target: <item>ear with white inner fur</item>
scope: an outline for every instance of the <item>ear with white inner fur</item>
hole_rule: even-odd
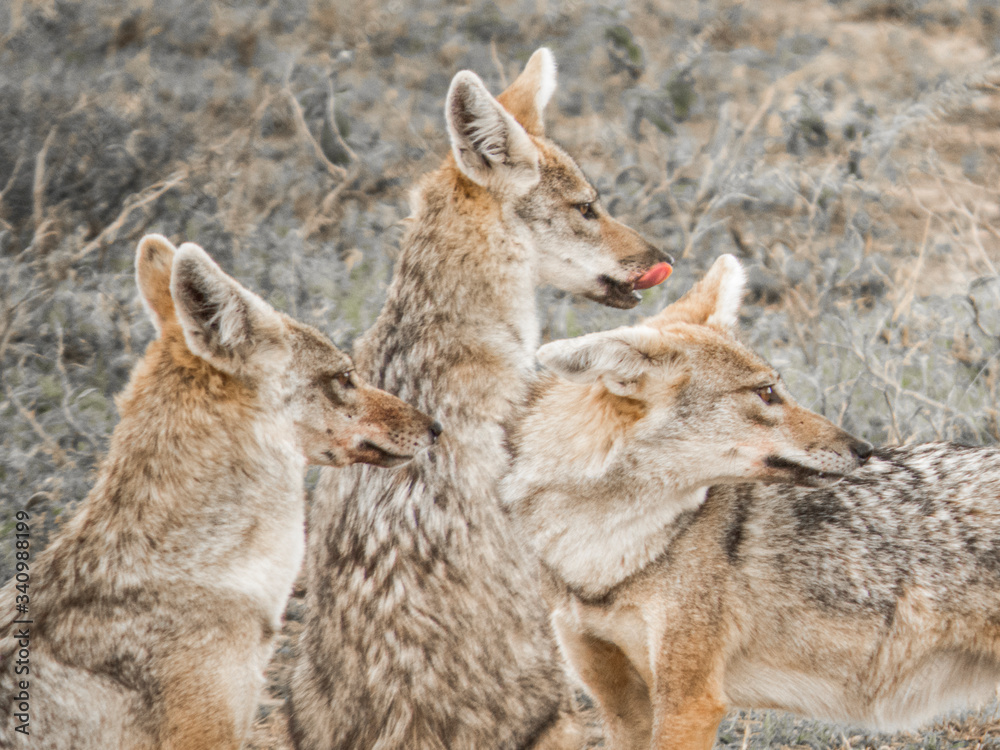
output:
[[[165,237],[158,234],[151,234],[143,237],[138,245],[136,255],[136,281],[142,302],[158,334],[162,333],[164,327],[176,320],[170,286],[173,259],[177,248]]]
[[[732,333],[737,327],[746,281],[746,274],[740,262],[731,254],[724,254],[718,258],[703,278],[690,290],[678,300],[644,322],[646,325],[658,328],[675,323],[688,323],[711,326]]]
[[[529,133],[536,136],[544,136],[544,111],[555,90],[556,84],[556,64],[551,51],[544,47],[538,49],[531,57],[520,75],[497,99],[504,107]]]
[[[662,335],[655,330],[639,325],[610,331],[587,334],[576,338],[553,341],[539,348],[536,356],[540,362],[566,379],[581,383],[592,383],[601,381],[610,392],[625,396],[634,393],[637,381],[657,364],[652,353],[664,354]],[[680,352],[669,352],[675,362]]]
[[[178,318],[189,350],[222,371],[235,375],[249,375],[257,357],[278,345],[282,323],[279,315],[266,303],[225,273],[203,249],[192,243],[184,243],[175,254],[170,288]]]
[[[491,96],[478,76],[469,71],[462,71],[453,78],[446,101],[446,117],[453,155],[460,170],[472,181],[487,188],[511,185],[525,191],[539,180],[537,150],[524,128]]]

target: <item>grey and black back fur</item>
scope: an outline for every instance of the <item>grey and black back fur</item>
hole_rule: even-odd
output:
[[[732,612],[735,627],[750,624],[754,646],[729,662],[726,683],[732,706],[771,705],[809,715],[888,729],[913,728],[945,712],[992,698],[1000,680],[1000,449],[937,443],[916,446],[879,449],[866,465],[833,487],[811,491],[790,487],[754,485],[713,488],[700,515],[726,517],[728,526],[719,556],[733,572],[731,596],[747,595],[753,613]],[[798,612],[791,619],[779,613]]]

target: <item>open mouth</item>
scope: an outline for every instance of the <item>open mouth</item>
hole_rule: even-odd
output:
[[[602,293],[590,296],[593,300],[611,307],[623,309],[629,309],[634,307],[641,301],[642,297],[637,290],[648,289],[661,283],[667,279],[672,272],[672,266],[668,263],[662,262],[656,264],[641,274],[626,281],[618,280],[606,275],[600,276],[598,280],[602,287]]]
[[[398,466],[407,462],[413,458],[413,454],[400,454],[386,449],[368,440],[363,440],[359,446],[355,453],[355,459],[360,462],[371,464],[383,467],[389,467]]]

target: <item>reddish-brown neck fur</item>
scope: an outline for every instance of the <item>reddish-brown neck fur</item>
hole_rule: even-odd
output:
[[[146,411],[152,406],[172,401],[203,401],[206,406],[213,405],[242,410],[251,408],[257,399],[256,391],[250,384],[215,368],[189,351],[179,326],[174,323],[165,327],[160,338],[151,342],[142,360],[137,366],[126,389],[118,396],[117,401],[122,421],[132,418],[143,419]]]
[[[213,506],[222,506],[240,493],[240,478],[245,484],[253,475],[269,469],[255,466],[253,456],[231,446],[238,444],[248,449],[253,437],[246,426],[261,415],[254,388],[215,369],[187,350],[179,326],[166,326],[161,337],[151,343],[117,402],[122,417],[112,436],[110,450],[101,466],[96,484],[77,513],[38,561],[40,586],[35,612],[41,616],[50,597],[115,598],[134,587],[160,554],[182,554],[180,533],[198,515],[211,516]]]

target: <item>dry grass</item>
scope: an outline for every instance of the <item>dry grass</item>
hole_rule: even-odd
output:
[[[499,91],[538,45],[552,46],[562,71],[547,127],[583,164],[613,212],[682,259],[673,280],[629,316],[545,291],[541,304],[545,334],[552,338],[624,324],[678,296],[722,252],[736,252],[750,267],[750,296],[744,319],[748,340],[777,365],[802,401],[876,443],[898,443],[942,438],[981,443],[1000,440],[997,386],[1000,379],[1000,136],[1000,12],[989,3],[960,0],[775,0],[771,2],[627,2],[613,9],[581,0],[477,0],[468,4],[328,0],[275,2],[14,0],[0,7],[0,348],[0,532],[15,510],[31,504],[40,540],[85,494],[116,418],[113,399],[152,332],[135,298],[131,259],[137,239],[148,230],[200,243],[234,274],[279,307],[327,331],[345,346],[377,316],[391,272],[409,185],[446,153],[441,107],[451,74],[468,66]],[[917,735],[869,736],[765,713],[732,718],[719,736],[724,747],[989,747],[1000,739],[995,712],[986,711]],[[296,630],[295,600],[255,746],[268,747]],[[0,580],[10,574],[9,549],[0,545]]]

